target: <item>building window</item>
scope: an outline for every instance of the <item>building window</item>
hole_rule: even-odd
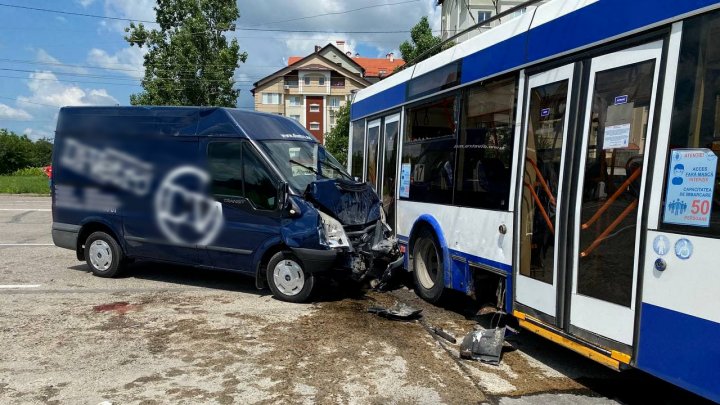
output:
[[[306,76],[304,79],[304,84],[309,86],[311,82],[310,77]]]
[[[300,115],[289,115],[289,117],[298,121],[300,121]]]
[[[310,112],[320,112],[320,108],[319,104],[311,104],[310,107]]]
[[[324,77],[320,77],[318,80],[318,85],[322,86],[325,85],[325,79]]]
[[[296,96],[290,96],[288,99],[290,107],[291,106],[302,106],[303,104],[302,97]]]
[[[317,122],[312,122],[311,121],[309,130],[320,130],[320,124]]]
[[[477,14],[477,23],[481,23],[487,20],[488,20],[492,17],[492,13],[489,11],[478,11]],[[483,25],[482,23],[482,27],[490,27],[490,23],[484,23]]]
[[[331,78],[331,87],[340,88],[344,88],[345,86],[345,78]]]
[[[262,104],[276,104],[274,105],[280,104],[280,96],[282,96],[278,93],[262,93]]]
[[[340,103],[341,99],[340,97],[330,97],[329,100],[329,106],[335,108],[340,107]]]

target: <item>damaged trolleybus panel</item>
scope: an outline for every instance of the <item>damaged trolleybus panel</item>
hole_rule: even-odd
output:
[[[53,159],[54,175],[52,188],[53,240],[57,246],[75,250],[79,260],[86,260],[95,276],[115,277],[129,261],[137,259],[168,262],[197,267],[232,270],[255,276],[258,287],[268,285],[277,298],[295,303],[307,300],[313,289],[316,275],[347,276],[359,281],[378,274],[399,256],[377,195],[368,184],[359,183],[297,122],[280,116],[223,108],[177,107],[69,107],[60,110]]]

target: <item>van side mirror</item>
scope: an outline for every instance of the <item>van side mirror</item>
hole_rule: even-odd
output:
[[[296,206],[296,205],[290,197],[290,191],[288,183],[283,182],[280,186],[278,191],[278,195],[279,201],[281,205],[280,207],[283,212],[291,217],[297,217],[301,215],[300,208]]]

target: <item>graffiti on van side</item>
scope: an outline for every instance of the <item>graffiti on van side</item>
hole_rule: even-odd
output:
[[[147,195],[150,190],[153,174],[153,165],[133,157],[121,151],[111,148],[99,149],[82,143],[74,139],[69,138],[65,140],[63,153],[59,160],[64,167],[76,173],[85,176],[102,185],[112,185],[139,196]]]

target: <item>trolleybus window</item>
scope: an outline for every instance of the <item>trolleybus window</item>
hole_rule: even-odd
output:
[[[702,148],[711,150],[716,156],[720,156],[720,44],[717,40],[720,36],[720,11],[684,21],[681,49],[679,61],[668,151],[668,163],[674,150],[684,148]],[[687,221],[695,225],[674,225],[666,223],[665,216],[660,228],[720,238],[720,186],[717,175],[720,170],[717,163],[707,170],[716,174],[711,184],[714,183],[714,192],[710,202],[707,197],[693,206],[693,201],[688,201],[684,210],[688,213],[709,215],[709,226],[703,226],[705,221]],[[670,166],[665,167],[666,177]],[[665,200],[665,188],[662,193]]]
[[[549,284],[553,284],[555,251],[555,231],[558,191],[565,131],[564,126],[566,118],[569,80],[565,79],[533,88],[529,92],[530,99],[527,126],[527,148],[523,174],[522,205],[521,262],[520,271],[524,275]]]
[[[454,95],[407,109],[407,129],[405,133],[402,154],[402,164],[410,164],[411,179],[408,199],[415,201],[448,204],[452,203],[455,155],[457,111],[456,104],[458,99]]]
[[[581,210],[580,244],[581,248],[577,284],[577,293],[628,307],[631,303],[635,254],[636,229],[644,157],[645,143],[656,61],[649,60],[596,73],[591,110],[589,114],[590,135],[587,144]]]
[[[363,173],[363,166],[365,130],[365,120],[354,121],[352,128],[352,142],[351,169],[351,176],[362,179]]]
[[[463,118],[457,146],[457,174],[455,182],[455,205],[482,208],[507,210],[508,206],[510,183],[510,169],[513,153],[513,128],[516,91],[516,78],[510,78],[471,88],[467,91],[463,100]]]

